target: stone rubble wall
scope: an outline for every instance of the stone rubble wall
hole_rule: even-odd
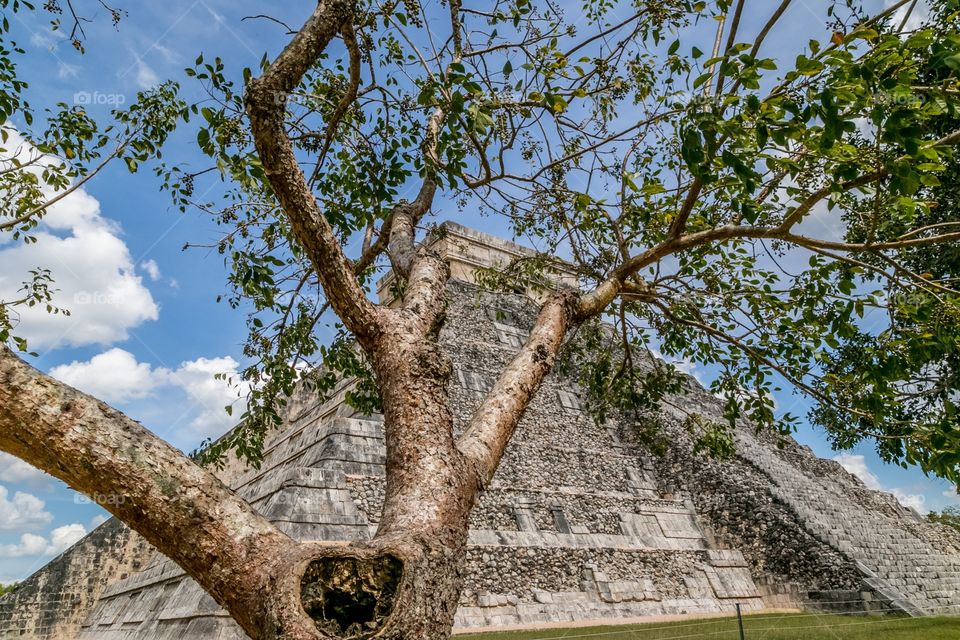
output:
[[[725,546],[740,550],[749,562],[755,578],[774,578],[774,582],[803,584],[803,590],[860,589],[862,576],[852,561],[812,535],[797,514],[770,491],[770,479],[749,461],[738,457],[733,465],[728,461],[719,461],[692,454],[692,445],[677,425],[672,430],[675,446],[670,449],[661,461],[662,478],[684,488],[692,497],[697,512],[709,525],[712,535]]]
[[[810,450],[790,439],[757,432],[745,423],[736,430],[737,465],[692,460],[684,447],[673,447],[669,454],[673,460],[672,477],[689,485],[700,512],[709,518],[719,538],[741,549],[758,572],[771,572],[799,582],[811,590],[868,589],[912,614],[960,614],[960,534],[929,522],[913,510],[900,504],[892,495],[871,490],[834,461],[819,459]],[[706,416],[719,416],[720,402],[697,385],[685,398],[686,406]],[[683,416],[674,414],[674,424]]]

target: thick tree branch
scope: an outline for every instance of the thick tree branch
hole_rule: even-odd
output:
[[[331,40],[354,15],[354,0],[332,0],[321,2],[306,23],[261,77],[250,81],[245,98],[254,140],[265,174],[290,221],[295,234],[314,266],[331,306],[364,348],[370,348],[380,331],[376,308],[366,297],[357,280],[353,266],[344,254],[334,231],[317,204],[295,155],[285,128],[286,100]]]
[[[416,225],[429,210],[435,194],[437,186],[433,178],[428,175],[424,180],[416,198],[411,202],[398,204],[391,210],[389,232],[386,248],[395,272],[404,277],[408,277],[416,259],[417,253],[415,238]],[[443,113],[440,108],[435,113]]]
[[[49,377],[25,363],[5,346],[0,345],[0,449],[23,459],[92,498],[146,538],[154,546],[177,563],[223,606],[253,638],[262,637],[263,595],[273,568],[269,559],[287,555],[297,544],[258,514],[210,473],[137,423],[103,403]]]
[[[458,440],[457,447],[472,464],[485,485],[491,480],[519,421],[522,417],[532,398],[553,366],[557,354],[568,332],[579,323],[576,313],[578,296],[570,290],[559,292],[544,304],[527,341],[502,373],[475,413],[467,428]]]
[[[766,239],[779,240],[810,249],[821,249],[853,253],[892,251],[913,247],[928,246],[960,241],[960,232],[948,233],[924,237],[874,243],[850,243],[817,239],[791,233],[781,225],[776,227],[761,227],[734,225],[727,225],[689,234],[676,239],[669,239],[625,261],[592,290],[583,294],[579,302],[578,316],[584,319],[600,314],[624,289],[624,282],[642,269],[670,255],[714,242],[720,242],[737,239]]]
[[[406,293],[403,302],[403,309],[412,313],[414,317],[413,322],[419,334],[425,336],[434,330],[441,319],[446,299],[446,283],[449,277],[449,266],[443,259],[424,248],[411,269]]]

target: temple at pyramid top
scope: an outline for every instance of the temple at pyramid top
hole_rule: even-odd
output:
[[[437,226],[424,242],[449,261],[452,279],[468,283],[476,283],[476,274],[479,269],[504,268],[517,259],[534,257],[538,253],[530,248],[451,221],[446,221]],[[550,278],[558,286],[577,287],[577,276],[571,267],[565,270],[559,262],[551,268]],[[382,277],[377,284],[378,299],[382,302],[393,300],[394,296],[391,291],[395,278],[392,271]]]

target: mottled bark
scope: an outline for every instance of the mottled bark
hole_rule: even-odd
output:
[[[310,18],[263,75],[250,81],[246,89],[245,101],[255,145],[266,175],[292,227],[298,241],[313,264],[332,308],[365,348],[369,348],[379,329],[376,308],[366,297],[356,278],[353,265],[345,255],[330,224],[319,207],[296,157],[286,130],[286,107],[288,96],[347,20],[353,19],[355,0],[326,0],[319,3]]]
[[[296,544],[253,510],[209,472],[123,414],[101,402],[47,376],[22,361],[6,347],[0,346],[0,449],[17,456],[88,495],[134,529],[191,575],[255,638],[265,614],[264,604],[277,559],[288,554]]]
[[[296,543],[276,529],[206,471],[119,412],[32,369],[5,348],[0,357],[0,450],[9,451],[94,497],[106,493],[125,498],[108,501],[107,508],[181,566],[222,605],[253,639],[313,640],[332,637],[440,640],[449,635],[462,586],[469,516],[479,491],[493,476],[519,420],[550,369],[567,332],[580,321],[582,306],[573,292],[559,293],[545,304],[527,343],[503,372],[460,440],[455,439],[447,391],[452,367],[436,340],[444,318],[447,264],[415,241],[415,227],[432,203],[437,184],[428,174],[415,201],[395,205],[378,238],[358,264],[385,249],[407,286],[399,308],[378,307],[368,300],[356,277],[357,266],[348,260],[310,189],[286,131],[286,99],[335,35],[348,31],[355,7],[353,0],[324,0],[271,66],[247,86],[246,105],[254,141],[267,178],[301,246],[313,264],[332,308],[357,338],[376,371],[383,400],[386,447],[386,500],[374,540],[350,545]],[[428,120],[423,150],[426,161],[434,161],[437,133],[446,112],[439,106]]]
[[[574,291],[565,291],[557,294],[544,304],[528,339],[519,352],[501,373],[490,393],[486,396],[458,442],[458,448],[472,462],[483,481],[488,482],[493,476],[517,425],[532,398],[552,368],[565,336],[582,319],[578,316],[579,298]]]

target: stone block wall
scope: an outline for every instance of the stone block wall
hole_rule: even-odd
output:
[[[77,635],[82,622],[109,584],[142,570],[154,551],[142,538],[114,519],[110,519],[66,552],[49,563],[40,571],[18,585],[14,591],[0,599],[0,639],[25,638],[47,638],[51,640],[73,640]]]

